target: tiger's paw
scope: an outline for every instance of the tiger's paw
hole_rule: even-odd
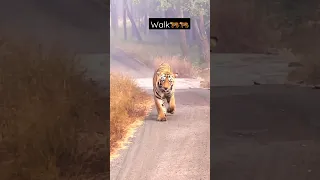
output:
[[[164,114],[162,115],[158,115],[157,120],[158,121],[166,121],[167,119],[166,115]]]
[[[167,110],[168,113],[174,114],[175,110],[175,108],[169,107]]]

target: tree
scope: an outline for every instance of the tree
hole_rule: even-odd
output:
[[[189,12],[194,19],[193,21],[195,29],[197,33],[199,42],[204,60],[208,63],[210,63],[210,46],[208,36],[205,29],[205,16],[209,17],[209,13],[210,1],[206,0],[188,0],[190,1],[186,1],[185,6],[184,5],[185,10]]]
[[[123,4],[124,14],[124,20],[126,19],[125,15],[126,17],[127,15],[130,20],[133,30],[134,33],[132,34],[136,36],[139,41],[142,41],[142,38],[137,27],[131,12],[129,10],[128,3],[127,5],[127,0],[124,0]],[[126,36],[127,36],[127,32],[125,28],[125,39],[127,39]],[[124,25],[126,24],[124,21]]]
[[[149,19],[149,0],[144,0],[146,1],[145,4],[145,8],[144,23],[144,33],[146,36],[149,32],[148,25],[149,27],[148,17]]]
[[[205,16],[209,17],[209,9],[210,5],[209,0],[157,0],[160,4],[160,8],[166,10],[170,9],[170,8],[174,9],[179,17],[183,17],[184,12],[188,12],[191,16],[193,18],[199,19],[199,23],[196,22],[198,21],[194,21],[196,26],[195,26],[198,31],[196,31],[198,35],[198,40],[200,41],[200,45],[203,56],[206,62],[210,63],[210,48],[208,36],[206,35],[205,26],[204,20]],[[183,56],[187,56],[188,52],[188,49],[185,30],[181,30],[180,33],[180,45]]]
[[[123,0],[123,21],[124,35],[124,39],[127,40],[127,36],[126,21],[126,17],[127,15],[126,14],[127,10],[126,6],[127,2],[127,0]]]
[[[117,34],[118,28],[118,18],[117,9],[117,5],[115,0],[113,0],[110,2],[111,14],[111,25],[113,30],[115,34]]]
[[[182,56],[184,57],[188,57],[188,46],[186,36],[186,30],[180,30],[180,47],[182,52]],[[178,12],[180,18],[183,18],[184,17],[182,3],[180,2],[179,1],[177,7],[176,11]]]

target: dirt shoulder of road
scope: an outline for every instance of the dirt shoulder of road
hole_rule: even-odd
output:
[[[125,147],[129,137],[131,136],[135,128],[141,124],[146,116],[150,110],[153,103],[151,96],[140,88],[137,85],[132,78],[121,74],[113,73],[110,76],[110,152],[111,160],[117,156],[118,150]]]

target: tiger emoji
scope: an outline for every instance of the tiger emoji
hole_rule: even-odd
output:
[[[174,92],[175,92],[175,79],[178,75],[178,73],[173,73],[171,68],[169,64],[167,63],[162,63],[155,72],[153,78],[153,85],[154,99],[156,107],[158,113],[157,118],[158,121],[165,121],[167,120],[166,115],[167,112],[173,114],[176,108]],[[166,100],[169,105],[169,106],[166,110],[166,108],[164,104],[165,100]]]
[[[172,28],[179,28],[179,23],[177,22],[170,22]]]
[[[179,23],[183,29],[183,26],[185,28],[189,28],[189,24],[186,22],[181,22]]]

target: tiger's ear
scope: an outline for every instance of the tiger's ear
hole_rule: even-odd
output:
[[[178,77],[178,73],[174,73],[174,76],[175,78]]]
[[[158,70],[157,75],[159,76],[161,74]]]

